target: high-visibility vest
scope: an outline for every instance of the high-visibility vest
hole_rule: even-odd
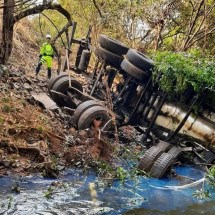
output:
[[[41,45],[40,54],[42,55],[51,56],[55,53],[54,52],[52,45],[46,42],[47,43],[43,43],[42,47]]]

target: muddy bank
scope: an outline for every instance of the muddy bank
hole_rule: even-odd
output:
[[[43,77],[36,78],[32,75],[26,74],[24,70],[11,66],[9,67],[1,66],[0,97],[0,175],[7,175],[14,174],[25,175],[37,172],[49,177],[57,177],[60,171],[68,167],[74,167],[95,168],[104,162],[111,166],[121,150],[120,143],[114,143],[114,134],[103,134],[98,135],[98,131],[94,130],[88,131],[78,131],[74,128],[70,126],[71,117],[67,112],[63,111],[57,107],[44,109],[44,104],[35,100],[35,95],[42,93],[47,95],[47,80]],[[130,127],[122,129],[122,135],[127,132],[127,137],[121,139],[125,142],[130,142],[134,141],[134,129]],[[141,152],[142,147],[137,145],[133,148],[137,153]]]

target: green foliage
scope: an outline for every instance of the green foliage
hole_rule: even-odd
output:
[[[215,187],[215,165],[211,167],[208,171],[206,175],[206,179],[207,179],[209,184],[213,187]]]
[[[141,177],[145,177],[143,176],[147,177],[150,177],[149,174],[148,174],[144,171],[139,169],[136,167],[134,168],[132,168],[129,172],[131,178],[134,179],[138,176],[141,175]]]
[[[154,1],[150,0],[132,0],[134,1],[126,0],[105,0],[97,0],[95,5],[93,0],[75,0],[71,1],[67,0],[58,0],[57,2],[70,12],[72,18],[77,24],[77,29],[75,35],[76,38],[80,38],[85,37],[89,26],[92,26],[92,40],[95,44],[99,34],[102,33],[119,40],[131,47],[148,51],[154,49],[157,42],[159,25],[163,20],[163,23],[160,34],[161,37],[157,48],[160,50],[186,50],[193,47],[201,49],[201,52],[215,54],[215,49],[213,45],[215,36],[213,27],[215,23],[215,11],[213,7],[213,0],[207,0],[204,2],[205,6],[201,8],[192,29],[190,29],[191,23],[189,23],[195,15],[194,12],[199,11],[195,8],[193,8],[193,4],[198,8],[199,2],[196,0],[192,3],[188,1],[181,4],[176,1],[171,2],[162,0],[158,0]],[[40,16],[40,23],[37,15],[31,20],[39,43],[42,43],[40,36],[42,30],[43,34],[49,33],[53,35],[57,32],[49,20],[43,15]],[[57,27],[60,30],[67,22],[64,16],[57,12],[49,10],[42,12],[51,19]],[[185,49],[182,48],[188,38],[190,45]],[[65,33],[62,36],[65,42],[66,40]],[[99,11],[102,15],[100,17]],[[206,13],[208,15],[204,17]],[[57,40],[61,43],[61,40]]]
[[[215,187],[215,165],[211,167],[208,171],[205,177],[206,177],[208,183],[212,188],[213,190]],[[209,198],[210,196],[210,191],[208,190],[204,190],[206,189],[202,188],[198,190],[196,190],[193,194],[193,195],[195,198],[202,199]]]
[[[124,146],[121,150],[121,157],[125,159],[126,160],[133,161],[131,162],[138,163],[138,158],[143,156],[144,152],[142,151],[134,150],[134,146],[132,145],[128,146]]]
[[[99,161],[97,164],[97,171],[99,176],[107,179],[112,179],[116,177],[116,172],[114,168],[109,164],[103,161]]]
[[[49,120],[48,117],[42,114],[41,114],[38,116],[39,118],[44,124],[48,125],[49,124]]]
[[[197,198],[198,199],[205,199],[210,197],[210,194],[208,190],[200,189],[198,190],[197,190],[193,193],[193,197]]]
[[[7,103],[11,100],[7,97],[3,97],[2,100],[3,103]]]
[[[163,91],[174,96],[174,95],[183,94],[189,87],[193,88],[195,92],[200,93],[206,88],[215,89],[215,61],[210,57],[202,57],[197,53],[186,53],[178,52],[176,53],[164,51],[166,52],[157,52],[155,55],[155,67],[153,72],[153,76],[154,80],[158,83]]]
[[[0,124],[1,126],[4,122],[4,117],[3,119],[0,115]]]
[[[44,130],[44,127],[42,125],[38,125],[37,128],[37,129],[41,134]]]
[[[144,171],[140,170],[135,166],[133,168],[125,169],[123,167],[119,166],[116,168],[114,168],[107,163],[105,162],[99,162],[98,165],[98,169],[97,169],[100,176],[104,179],[117,179],[124,183],[126,179],[135,179],[141,175],[142,178],[144,176],[149,177]]]
[[[12,204],[13,198],[14,197],[10,196],[8,202],[7,209],[10,209]]]
[[[54,189],[52,187],[48,187],[47,191],[44,192],[44,197],[46,197],[48,199],[52,198],[54,193]]]
[[[6,105],[5,104],[2,108],[2,112],[6,113],[10,113],[12,110],[10,106]]]
[[[121,167],[118,167],[116,172],[117,174],[117,176],[122,183],[124,183],[126,178],[128,177],[128,171],[127,171]]]

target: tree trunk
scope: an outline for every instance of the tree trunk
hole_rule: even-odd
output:
[[[14,18],[14,8],[12,5],[16,4],[13,2],[16,0],[4,0],[4,6],[6,6],[3,11],[3,22],[2,33],[2,37],[0,47],[0,64],[5,64],[7,61],[12,51],[13,34]],[[7,7],[7,5],[10,5],[11,6],[10,7]]]
[[[28,8],[24,10],[17,14],[14,13],[16,5],[15,4],[16,0],[4,0],[3,13],[2,33],[1,37],[0,48],[0,64],[6,64],[10,56],[12,51],[13,39],[13,28],[15,23],[24,18],[30,15],[37,14],[49,9],[51,10],[55,10],[64,15],[67,19],[69,23],[72,23],[71,18],[71,17],[68,11],[63,8],[60,4],[56,4],[51,1],[45,4],[36,5],[33,7]],[[23,5],[24,7],[26,2],[24,2]]]

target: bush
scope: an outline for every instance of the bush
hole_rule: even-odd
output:
[[[161,52],[160,52],[157,52],[154,57],[155,62],[155,66],[153,74],[154,81],[158,83],[161,89],[165,92],[174,96],[179,94],[181,95],[187,90],[188,90],[191,86],[196,93],[201,93],[207,88],[211,89],[215,89],[215,61],[210,57],[201,57],[198,55],[186,53]]]

